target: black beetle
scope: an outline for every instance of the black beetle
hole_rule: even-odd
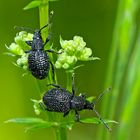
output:
[[[29,53],[28,60],[29,70],[31,71],[32,75],[38,79],[43,79],[47,77],[49,69],[50,69],[50,64],[51,64],[53,76],[53,80],[54,78],[54,67],[51,61],[50,60],[48,55],[47,52],[53,52],[57,53],[53,50],[44,50],[44,46],[47,44],[50,39],[51,35],[49,35],[44,44],[41,34],[41,30],[48,26],[48,24],[46,25],[40,29],[36,29],[34,32],[33,40],[31,41],[26,41],[26,43],[30,46],[31,46],[32,49],[28,51],[25,52],[28,53]]]
[[[40,106],[44,106],[43,108],[48,111],[55,112],[57,112],[64,113],[63,117],[64,117],[69,114],[70,111],[73,110],[75,111],[75,115],[76,121],[80,121],[80,116],[78,112],[79,111],[86,109],[91,110],[93,110],[99,118],[104,125],[109,131],[111,130],[101,117],[99,113],[95,110],[95,105],[101,98],[104,94],[105,93],[100,94],[97,98],[93,103],[90,103],[87,99],[86,101],[86,96],[82,94],[78,96],[75,96],[74,76],[73,75],[72,89],[72,93],[67,90],[68,89],[62,88],[58,85],[54,84],[48,84],[53,86],[55,87],[45,93],[43,97],[43,104]],[[105,92],[109,91],[110,89],[108,88]]]
[[[53,50],[45,50],[44,47],[49,41],[51,37],[51,34],[49,34],[44,44],[41,34],[42,29],[46,28],[48,25],[48,24],[46,25],[40,29],[36,29],[35,32],[33,29],[26,27],[21,27],[15,26],[16,29],[25,30],[29,30],[34,32],[33,39],[32,41],[26,41],[26,44],[30,46],[31,46],[31,50],[24,51],[26,52],[24,53],[29,53],[28,60],[28,64],[30,72],[31,70],[32,75],[38,79],[43,79],[47,77],[50,67],[50,65],[51,65],[53,76],[53,81],[54,79],[54,67],[47,53],[48,52],[60,54],[58,53]]]

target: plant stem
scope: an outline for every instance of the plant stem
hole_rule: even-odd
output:
[[[135,116],[139,107],[139,103],[140,93],[139,95],[140,87],[140,67],[139,63],[140,57],[140,42],[139,37],[140,39],[140,33],[137,40],[137,43],[134,51],[132,55],[128,67],[129,65],[129,67],[126,80],[124,89],[123,102],[122,112],[121,112],[119,121],[120,123],[121,124],[117,134],[116,133],[117,140],[128,139],[129,139],[131,134],[132,134],[132,128],[134,128],[135,120]],[[126,132],[127,129],[127,134]]]
[[[129,61],[133,45],[134,38],[135,32],[135,21],[136,11],[137,9],[136,2],[133,1],[135,0],[120,0],[119,2],[117,16],[116,20],[116,24],[114,30],[112,45],[111,51],[110,54],[108,70],[107,77],[108,77],[106,81],[105,86],[111,85],[112,87],[112,97],[106,98],[107,99],[103,101],[102,108],[103,115],[107,116],[110,119],[114,119],[116,114],[117,102],[119,98],[120,93],[124,92],[123,91],[124,85],[123,81],[127,70],[127,65]],[[111,135],[104,133],[102,129],[100,129],[99,131],[98,138],[96,139],[101,140],[99,139],[104,138],[104,140],[109,139]],[[108,111],[109,109],[109,113]]]
[[[72,73],[70,72],[66,72],[67,76],[67,90],[71,91],[72,89]]]
[[[49,0],[42,0],[42,4],[39,8],[39,12],[40,24],[40,28],[44,26],[49,23]],[[43,29],[42,34],[43,39],[46,40],[46,39],[48,35],[48,31],[49,33],[48,27],[47,29]],[[52,74],[53,73],[49,73],[48,79],[48,83],[53,83]],[[53,59],[51,54],[49,54],[50,60],[52,60]],[[48,42],[47,44],[49,44]]]
[[[57,128],[55,131],[57,140],[67,140],[67,136],[66,129],[64,128]]]
[[[49,0],[42,0],[43,3],[39,8],[40,24],[40,28],[47,24],[49,24]],[[57,140],[67,140],[67,138],[66,129],[64,128],[57,127],[55,131],[56,137]],[[49,30],[48,32],[47,28],[45,31],[43,28],[42,35],[43,39],[45,40],[47,38]],[[47,81],[48,83],[52,83],[54,82],[52,78],[52,74],[50,71],[48,78],[47,78],[48,80]],[[55,117],[55,120],[57,120],[57,116],[56,116],[53,114],[49,114],[48,117],[49,115],[49,120],[53,120]],[[53,57],[50,53],[49,55],[50,60],[52,63],[53,59]],[[57,79],[56,75],[55,74],[55,79]],[[50,44],[49,45],[50,47]],[[57,84],[57,81],[56,82]]]

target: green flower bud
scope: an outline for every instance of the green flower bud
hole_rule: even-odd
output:
[[[60,36],[60,43],[62,48],[61,50],[62,54],[59,55],[57,60],[55,64],[56,68],[73,69],[74,66],[78,60],[85,61],[93,60],[98,59],[100,58],[95,57],[91,57],[92,53],[92,50],[90,48],[86,48],[86,42],[84,42],[83,38],[79,36],[75,36],[74,35],[73,40],[63,40]]]
[[[39,100],[36,100],[32,99],[30,100],[34,103],[33,107],[36,115],[40,115],[41,111],[42,113],[42,107],[41,109],[40,103],[43,101]]]
[[[17,65],[21,67],[26,70],[27,70],[28,59],[28,55],[26,54],[24,55],[22,55],[21,58],[17,59]]]
[[[65,62],[62,66],[62,68],[67,69],[71,66],[70,65],[66,63]]]
[[[29,66],[25,65],[22,67],[24,70],[28,70],[28,67]]]
[[[58,61],[56,61],[55,66],[58,70],[59,69],[62,67],[62,64]]]
[[[58,60],[59,62],[64,63],[67,59],[67,54],[65,53],[61,53],[63,54],[59,55]]]
[[[74,39],[74,42],[76,45],[77,46],[79,47],[77,49],[81,50],[86,46],[86,42],[84,42],[83,38],[79,36],[74,36],[73,41]]]
[[[29,69],[28,68],[28,54],[26,54],[24,50],[28,45],[27,46],[26,41],[33,40],[33,34],[29,33],[26,32],[26,31],[22,31],[18,33],[14,39],[15,41],[15,43],[10,43],[12,44],[8,47],[7,47],[10,52],[11,53],[18,56],[18,59],[16,60],[16,64],[25,70]]]
[[[26,32],[26,31],[22,31],[18,33],[18,34],[15,38],[15,42],[21,46],[22,46],[23,49],[25,46],[28,46],[25,41],[33,40],[33,34],[29,33]]]
[[[34,35],[30,33],[28,33],[27,36],[26,41],[34,40],[33,39],[33,37]]]
[[[14,39],[16,43],[21,43],[19,42],[24,41],[24,37],[25,39],[27,35],[27,32],[25,31],[21,31],[21,33],[20,31]]]
[[[76,63],[77,59],[75,56],[67,56],[67,63],[70,64]]]
[[[79,56],[79,60],[88,61],[89,60],[91,55],[92,55],[92,50],[89,48],[85,48],[82,52],[80,58]]]
[[[9,51],[15,55],[23,55],[24,53],[23,49],[17,44],[16,43],[12,43],[9,47],[9,49],[8,47]]]

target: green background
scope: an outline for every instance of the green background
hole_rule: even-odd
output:
[[[60,1],[50,3],[50,9],[54,10],[53,33],[53,37],[52,39],[56,48],[60,48],[59,39],[59,35],[61,35],[63,39],[67,39],[68,40],[72,39],[74,35],[78,35],[83,37],[88,47],[92,48],[94,55],[101,58],[101,61],[85,62],[84,63],[85,66],[80,68],[76,70],[76,81],[77,91],[78,95],[81,92],[87,93],[88,96],[93,95],[95,96],[106,88],[108,87],[112,87],[112,85],[108,84],[105,85],[109,55],[111,48],[113,33],[117,12],[118,4],[118,0],[88,0],[84,1],[78,0],[60,0]],[[30,2],[28,0],[20,1],[17,0],[7,1],[2,0],[0,6],[0,65],[0,83],[1,87],[0,94],[0,140],[14,140],[18,139],[23,140],[37,140],[54,139],[54,133],[52,129],[45,129],[33,132],[24,133],[24,127],[19,125],[11,124],[3,124],[4,121],[10,118],[19,117],[36,117],[33,110],[33,104],[30,100],[31,98],[40,99],[35,84],[34,78],[30,75],[22,77],[23,71],[12,64],[13,58],[4,54],[7,51],[4,44],[10,45],[11,41],[12,43],[17,31],[13,28],[15,25],[28,27],[39,28],[39,23],[38,8],[25,11],[21,10]],[[101,133],[99,128],[103,128],[103,133],[110,133],[101,125],[96,125],[78,124],[70,131],[68,131],[68,139],[71,140],[91,140],[95,139]],[[140,117],[140,113],[139,108],[138,103],[136,107],[137,111],[132,112],[134,116],[131,121],[134,121],[133,128],[130,134],[130,139],[134,139],[136,140],[140,139],[140,135],[139,131],[140,127],[140,122],[138,118]],[[59,83],[65,86],[65,76],[62,70],[58,70]],[[123,107],[122,100],[117,100],[117,107],[116,111]],[[113,131],[110,135],[114,135],[121,123],[118,125],[113,125]],[[98,104],[96,108],[101,113],[101,104]],[[95,114],[91,112],[86,111],[87,115],[95,116]],[[115,119],[117,122],[119,114],[115,114],[117,115],[113,118],[107,118],[110,119]],[[100,113],[103,118],[107,117]],[[136,16],[140,18],[140,13]],[[121,99],[121,95],[120,93],[119,99]],[[107,95],[111,97],[112,92],[111,94]],[[107,111],[109,115],[109,108]],[[124,139],[128,140],[126,136]]]

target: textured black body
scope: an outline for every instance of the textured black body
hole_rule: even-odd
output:
[[[76,121],[78,121],[80,120],[80,116],[78,112],[79,111],[86,109],[94,111],[99,118],[105,126],[109,131],[111,130],[108,126],[103,120],[99,114],[95,109],[94,107],[98,100],[100,100],[104,93],[100,94],[97,99],[93,102],[91,103],[87,100],[86,99],[85,95],[82,94],[78,96],[75,96],[75,92],[74,81],[73,79],[72,89],[72,93],[65,89],[60,87],[59,85],[53,84],[49,84],[55,87],[47,91],[43,96],[43,102],[45,106],[43,107],[47,110],[51,112],[57,112],[64,113],[64,117],[69,114],[70,111],[73,110],[75,111],[75,115]]]
[[[42,50],[39,50],[35,51],[30,51],[28,58],[29,71],[30,70],[32,74],[32,75],[38,79],[42,79],[46,78],[46,77],[48,74],[50,67],[49,58],[47,53]]]
[[[49,61],[49,57],[47,53],[47,51],[50,51],[48,50],[44,50],[44,47],[50,39],[50,35],[46,40],[44,44],[41,34],[41,30],[46,27],[48,26],[46,24],[44,27],[39,30],[38,29],[34,31],[34,33],[33,40],[31,41],[26,41],[26,42],[30,47],[31,45],[31,50],[25,52],[28,53],[29,53],[28,59],[28,63],[29,69],[34,77],[38,79],[43,79],[47,77],[48,75],[48,74],[50,67],[50,63],[52,67],[53,67],[51,62]]]
[[[57,112],[61,112],[64,113],[69,111],[71,107],[70,106],[71,103],[69,102],[71,102],[72,94],[66,90],[61,88],[54,88],[50,90],[45,94],[44,93],[43,100],[43,101],[47,108],[45,108],[49,111]]]
[[[90,102],[86,100],[85,99],[83,96],[72,96],[74,95],[65,89],[63,88],[58,87],[60,88],[54,88],[46,92],[43,97],[43,103],[45,104],[46,108],[46,110],[54,112],[59,112],[64,113],[64,115],[65,117],[70,110],[80,111],[84,109],[92,109],[92,106]]]

